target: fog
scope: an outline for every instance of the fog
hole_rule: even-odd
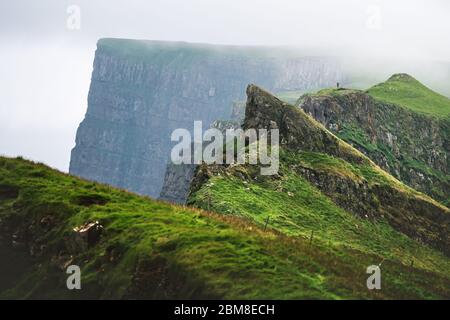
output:
[[[387,77],[394,72],[408,72],[436,90],[450,96],[450,2],[443,0],[426,1],[412,0],[407,1],[321,0],[317,1],[275,0],[95,0],[15,0],[0,2],[0,154],[12,156],[19,155],[45,163],[64,171],[68,170],[71,149],[74,145],[76,130],[86,111],[88,92],[96,41],[102,37],[112,37],[245,45],[294,46],[309,53],[344,57],[347,68],[358,77],[364,78],[363,85],[370,85]]]

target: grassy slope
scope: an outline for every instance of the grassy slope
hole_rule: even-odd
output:
[[[315,244],[332,251],[336,255],[351,260],[354,253],[361,256],[354,258],[362,269],[364,265],[383,263],[383,270],[394,277],[384,281],[386,288],[397,282],[401,286],[410,286],[400,280],[404,276],[391,269],[392,264],[400,264],[407,268],[413,260],[414,266],[431,275],[431,273],[439,274],[449,281],[450,277],[450,259],[439,252],[418,243],[396,231],[384,221],[374,223],[366,219],[360,219],[338,207],[327,197],[300,176],[295,174],[288,166],[292,161],[317,168],[326,167],[345,175],[356,172],[367,177],[373,175],[380,181],[385,178],[368,168],[356,168],[342,170],[347,165],[325,155],[306,153],[295,156],[284,154],[290,161],[283,161],[281,172],[282,179],[261,181],[243,180],[232,175],[223,174],[212,178],[189,200],[195,205],[228,215],[242,217],[263,227],[268,220],[269,227],[289,236],[306,241],[313,235]],[[418,280],[417,270],[409,269],[411,277]],[[425,291],[416,287],[415,289],[407,288],[420,295]],[[335,166],[329,162],[337,162]],[[420,282],[427,281],[424,277]],[[244,171],[249,169],[240,168]]]
[[[0,158],[0,227],[13,226],[12,232],[19,230],[32,230],[31,244],[46,244],[44,251],[36,257],[29,257],[24,250],[9,247],[11,235],[3,232],[0,247],[2,260],[15,264],[13,269],[3,262],[0,266],[0,298],[121,298],[125,297],[166,298],[218,297],[229,298],[426,298],[449,297],[448,261],[436,252],[416,245],[419,257],[414,269],[389,256],[383,264],[383,290],[375,292],[365,289],[366,265],[380,262],[381,256],[351,245],[324,242],[322,235],[310,244],[300,231],[286,235],[270,229],[263,231],[256,225],[246,220],[167,204],[59,173],[45,166],[18,159]],[[72,251],[67,249],[73,235],[73,227],[98,219],[105,228],[100,243],[87,250]],[[335,215],[345,216],[349,223],[359,223],[365,231],[367,222],[357,221],[324,200],[321,211],[304,211],[313,218],[305,229],[309,231],[317,219],[329,212],[331,220],[337,220]],[[61,267],[67,260],[82,267],[82,291],[65,290],[66,271]],[[395,239],[399,241],[398,251],[402,252],[415,244],[397,235]],[[92,198],[107,201],[102,205],[83,206],[79,200]],[[320,197],[317,191],[297,180],[291,180],[307,191]],[[248,192],[235,181],[236,199]],[[50,217],[53,222],[44,229],[41,222],[43,217]],[[265,197],[255,197],[255,205],[261,205]],[[11,194],[11,190],[19,191],[17,198]],[[318,202],[313,197],[302,201]],[[337,234],[337,230],[329,230],[330,234]],[[384,227],[372,227],[379,231]]]
[[[301,166],[334,175],[349,177],[356,180],[365,180],[372,184],[393,184],[392,177],[369,165],[352,165],[339,159],[320,153],[303,152],[296,154],[282,150],[281,159],[281,179],[272,179],[261,177],[257,180],[249,179],[243,180],[227,173],[215,176],[190,198],[190,202],[198,206],[225,214],[244,217],[262,226],[269,218],[269,225],[284,234],[308,239],[312,231],[319,241],[338,251],[344,248],[349,248],[377,256],[379,260],[388,259],[408,265],[413,260],[415,265],[426,270],[444,275],[450,279],[450,259],[439,252],[418,243],[395,230],[384,220],[375,222],[359,218],[335,205],[331,200],[301,176],[295,173],[295,166]],[[237,169],[245,176],[251,176],[250,171],[255,170],[251,165]]]
[[[377,99],[390,103],[405,107],[414,111],[417,112],[441,118],[448,118],[450,115],[450,99],[431,90],[409,75],[403,74],[395,74],[385,82],[376,85],[367,90],[368,94]]]

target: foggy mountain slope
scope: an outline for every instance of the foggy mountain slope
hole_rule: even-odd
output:
[[[206,128],[217,119],[230,119],[232,112],[233,102],[243,100],[245,87],[249,82],[257,83],[271,90],[301,90],[333,85],[344,78],[339,64],[334,58],[312,57],[303,57],[300,52],[280,48],[221,46],[195,44],[115,39],[101,39],[98,43],[88,100],[88,111],[77,132],[76,143],[71,156],[70,173],[86,178],[120,187],[146,195],[159,196],[171,145],[170,136],[172,131],[177,128],[192,130],[194,120],[202,120]]]

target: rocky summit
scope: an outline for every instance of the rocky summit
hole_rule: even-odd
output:
[[[106,183],[139,193],[156,197],[160,195],[171,147],[170,135],[173,130],[180,127],[191,130],[194,120],[201,120],[206,128],[216,120],[231,118],[236,103],[244,99],[246,84],[254,82],[274,91],[313,89],[331,85],[345,78],[337,59],[321,57],[305,57],[301,52],[278,48],[223,46],[116,39],[101,39],[98,43],[95,57],[86,115],[78,129],[75,147],[71,154],[70,173],[93,180]]]

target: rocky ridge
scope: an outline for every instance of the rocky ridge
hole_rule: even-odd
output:
[[[265,178],[259,175],[259,170],[252,169],[252,166],[202,165],[198,168],[192,182],[188,203],[202,207],[209,206],[215,201],[208,196],[207,203],[197,197],[213,185],[213,181],[222,177],[234,177],[247,183],[266,180],[283,182],[284,177],[293,173],[306,180],[341,208],[358,216],[363,219],[371,219],[375,221],[386,221],[395,229],[418,241],[432,246],[450,255],[450,211],[432,199],[406,186],[382,170],[364,155],[337,137],[301,110],[283,102],[256,86],[250,85],[247,90],[248,96],[244,128],[276,128],[280,129],[281,159],[283,170],[277,175]],[[234,200],[221,198],[220,207],[227,211],[232,210]],[[264,181],[263,190],[267,185]]]

